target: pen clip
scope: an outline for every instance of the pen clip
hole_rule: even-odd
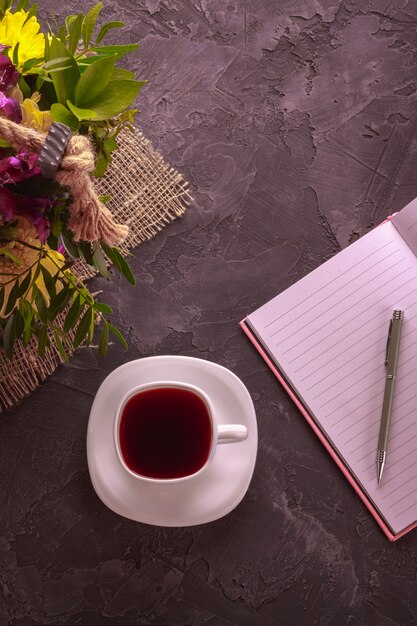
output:
[[[387,367],[389,360],[389,351],[391,336],[393,320],[391,319],[390,321],[388,334],[386,346],[386,353],[384,365]]]

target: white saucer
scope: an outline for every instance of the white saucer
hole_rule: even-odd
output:
[[[104,381],[97,392],[90,414],[87,437],[87,456],[90,475],[94,489],[104,504],[116,513],[139,522],[162,526],[177,527],[197,525],[218,519],[233,510],[245,495],[253,473],[257,451],[257,425],[254,407],[248,391],[240,379],[229,370],[219,365],[205,360],[181,356],[157,356],[132,361],[114,370]],[[129,475],[122,467],[116,455],[113,437],[113,421],[120,399],[133,387],[156,380],[166,380],[186,382],[193,384],[205,391],[212,400],[216,421],[221,424],[238,423],[246,425],[249,437],[243,442],[218,445],[213,463],[200,475],[183,482],[157,485],[141,481]]]

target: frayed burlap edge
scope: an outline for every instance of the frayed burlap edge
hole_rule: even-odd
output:
[[[119,150],[115,154],[105,176],[97,181],[96,186],[98,194],[111,197],[107,205],[118,222],[129,225],[129,236],[120,248],[127,252],[142,242],[153,237],[166,225],[183,214],[191,199],[187,184],[179,173],[167,164],[141,132],[136,130],[126,131],[118,137]],[[21,342],[16,342],[13,359],[9,361],[0,349],[0,410],[14,406],[41,384],[63,361],[53,342],[42,360],[37,353],[37,341],[32,340],[25,349]],[[75,270],[82,280],[92,277],[94,273],[91,268],[80,262],[76,266]],[[57,321],[62,324],[66,315],[61,315]]]

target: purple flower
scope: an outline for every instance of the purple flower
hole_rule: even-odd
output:
[[[26,218],[36,228],[39,238],[42,243],[45,243],[51,231],[51,222],[45,215],[45,211],[51,208],[52,204],[51,200],[45,197],[19,196],[17,200],[17,214]]]
[[[45,243],[49,236],[51,229],[51,223],[49,219],[44,213],[52,208],[52,199],[44,197],[22,196],[15,196],[10,190],[3,186],[0,186],[0,216],[2,216],[5,222],[10,222],[18,216],[26,218],[35,228],[41,242]]]
[[[0,214],[4,219],[6,221],[12,221],[16,215],[17,211],[17,205],[15,196],[7,189],[3,187],[0,187]]]
[[[19,73],[15,66],[12,62],[9,57],[0,54],[0,90],[5,91],[15,86],[19,79]]]
[[[15,156],[11,156],[0,159],[0,183],[6,184],[9,183],[16,183],[28,178],[41,174],[40,168],[37,164],[38,155],[27,151],[23,151]]]
[[[12,121],[19,123],[22,121],[22,114],[20,105],[14,98],[8,97],[2,92],[0,90],[0,111],[2,112],[3,116]]]

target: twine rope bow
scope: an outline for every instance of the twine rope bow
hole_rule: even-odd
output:
[[[72,231],[74,241],[84,241],[89,242],[102,241],[112,246],[124,240],[128,233],[128,226],[115,223],[111,212],[100,201],[94,188],[91,175],[95,167],[95,158],[90,142],[87,137],[80,135],[73,135],[70,139],[60,164],[55,180],[61,185],[69,189],[72,199],[68,227]],[[17,151],[24,149],[39,153],[45,141],[45,134],[41,132],[23,126],[0,116],[0,135]]]

